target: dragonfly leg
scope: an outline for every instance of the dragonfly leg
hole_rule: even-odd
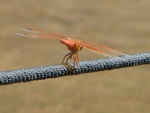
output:
[[[77,65],[79,65],[79,58],[77,53],[76,55],[77,61]]]
[[[68,64],[68,60],[72,58],[72,53],[68,54],[70,55],[66,60],[66,64]]]
[[[78,67],[78,59],[77,54],[74,54],[73,58],[74,68]]]
[[[69,53],[65,55],[62,61],[62,65],[63,64],[66,57],[72,53]],[[68,58],[67,57],[67,59],[68,59]],[[66,59],[66,61],[67,61],[67,60]]]

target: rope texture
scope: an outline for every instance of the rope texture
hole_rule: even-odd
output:
[[[75,75],[84,73],[88,73],[100,71],[109,70],[115,69],[128,67],[135,66],[139,65],[150,64],[150,52],[145,52],[147,53],[140,53],[132,55],[128,55],[119,57],[113,57],[109,58],[101,59],[90,61],[86,61],[80,62],[80,64],[78,68],[73,69],[68,66],[64,65],[56,65],[39,67],[23,69],[18,70],[14,70],[2,72],[0,72],[0,85],[6,85],[14,83],[25,82],[27,82],[37,80],[52,78],[65,76],[70,75]],[[73,64],[69,64],[72,65],[73,67]]]

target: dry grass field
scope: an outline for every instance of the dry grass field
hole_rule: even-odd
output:
[[[15,35],[16,32],[20,32],[21,27],[26,27],[39,29],[50,32],[62,34],[67,36],[76,37],[80,39],[100,43],[132,54],[140,52],[145,52],[150,50],[150,0],[35,0],[1,0],[0,5],[0,54],[1,52],[0,59],[1,64],[0,67],[0,71],[19,69],[31,67],[51,65],[61,63],[63,57],[68,51],[65,46],[56,41],[45,39],[33,39],[25,38]],[[150,113],[150,65],[144,65],[146,66],[141,66],[116,70],[93,73],[67,77],[30,82],[10,85],[0,87],[0,113],[76,113]],[[88,60],[102,58],[101,56],[85,49],[84,48],[80,54],[81,60]]]

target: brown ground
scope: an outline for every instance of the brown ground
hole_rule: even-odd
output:
[[[103,44],[129,53],[133,53],[149,51],[150,45],[150,4],[149,0],[73,0],[35,0],[37,1],[29,0],[1,0],[0,7],[0,51],[1,53],[0,58],[1,63],[0,67],[1,71],[48,65],[59,64],[62,60],[63,57],[68,51],[65,46],[56,41],[44,39],[32,39],[24,38],[15,35],[16,32],[20,32],[20,27],[27,27],[40,29],[69,36],[79,37],[81,39],[95,42],[99,42]],[[1,86],[0,91],[0,113],[41,113],[39,112],[48,113],[149,113],[150,109],[150,76],[149,65],[136,67],[116,70],[80,75],[76,76],[59,78],[26,83],[15,84],[6,86]],[[81,60],[89,60],[102,57],[94,53],[83,49],[80,55]]]

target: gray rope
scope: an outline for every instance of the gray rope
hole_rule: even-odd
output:
[[[140,53],[132,55],[127,55],[125,56],[108,58],[95,60],[91,61],[86,61],[80,62],[80,64],[78,68],[73,69],[69,66],[65,65],[59,65],[47,66],[31,68],[16,70],[1,72],[0,73],[0,85],[3,85],[15,83],[32,81],[37,80],[52,78],[65,76],[70,75],[75,75],[85,73],[98,72],[96,71],[110,70],[115,69],[128,67],[135,66],[139,65],[150,64],[150,52],[145,52],[147,53]],[[69,64],[72,65],[74,64]]]

